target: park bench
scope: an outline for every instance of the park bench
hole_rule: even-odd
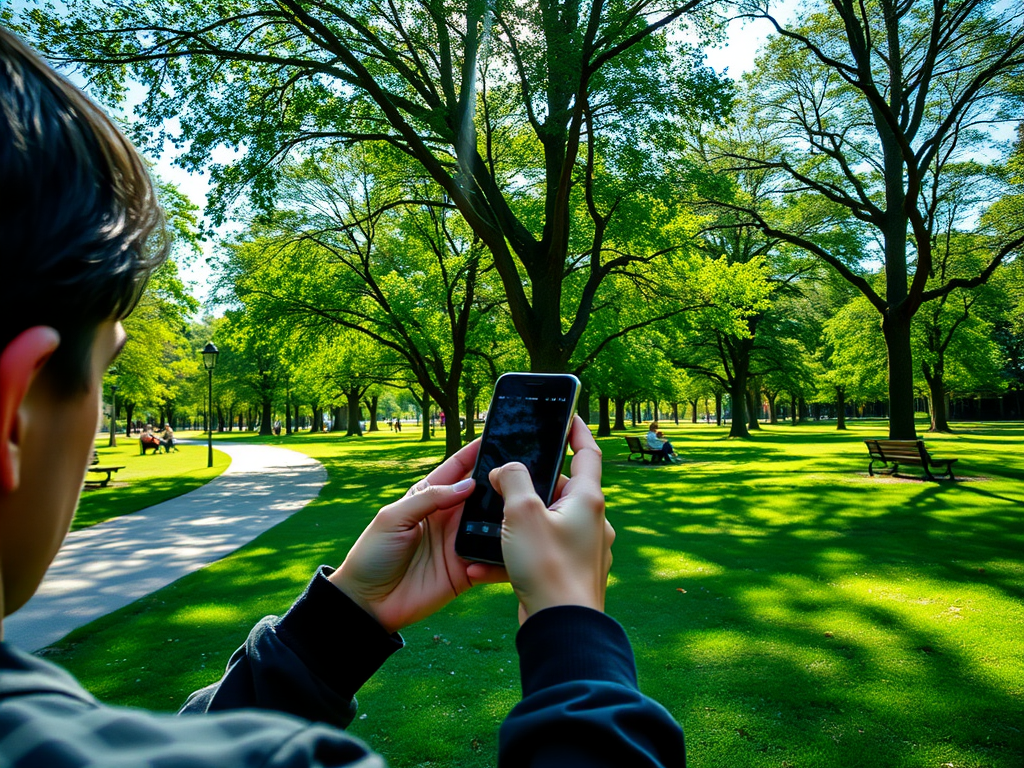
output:
[[[647,446],[641,439],[636,437],[626,436],[625,438],[630,453],[626,461],[632,460],[636,455],[643,463],[648,464],[652,463],[652,460],[647,459],[646,456],[651,456],[654,463],[662,463],[663,457],[660,451],[657,451]]]
[[[936,459],[929,454],[922,440],[864,440],[870,453],[869,475],[873,476],[875,462],[882,462],[885,474],[895,475],[901,464],[912,464],[921,466],[928,480],[939,480],[932,472],[933,468],[945,465],[945,471],[938,474],[947,476],[949,480],[954,480],[952,466],[958,459]]]
[[[116,466],[112,465],[108,466],[100,466],[98,453],[94,451],[92,461],[87,471],[90,473],[103,474],[102,478],[94,478],[86,477],[84,482],[87,487],[104,487],[110,482],[112,475],[124,467],[124,465]]]
[[[159,453],[161,446],[159,439],[154,443],[148,443],[144,441],[140,437],[139,441],[140,445],[140,455],[146,455],[146,450],[152,450],[154,454]]]

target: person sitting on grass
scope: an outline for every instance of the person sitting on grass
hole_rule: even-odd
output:
[[[658,430],[658,421],[652,421],[649,427],[649,431],[646,436],[647,446],[653,450],[658,452],[661,460],[677,463],[679,462],[679,458],[670,442],[663,440],[664,434]]]
[[[521,627],[516,638],[524,696],[508,715],[499,732],[498,766],[679,766],[685,763],[683,732],[666,710],[639,692],[631,647],[621,626],[603,613],[614,532],[604,516],[600,452],[586,425],[577,417],[571,430],[572,479],[562,479],[550,510],[537,495],[526,467],[515,462],[495,469],[490,479],[505,501],[502,545],[506,568],[461,560],[453,550],[463,502],[471,494],[478,443],[467,445],[377,514],[336,570],[323,565],[285,615],[261,620],[230,659],[222,679],[188,696],[179,717],[111,706],[94,699],[66,671],[0,641],[0,762],[14,768],[98,765],[238,767],[383,766],[382,757],[342,730],[355,716],[355,692],[404,643],[397,631],[434,613],[477,584],[510,580],[517,599]],[[9,32],[0,28],[0,262],[13,301],[0,302],[0,616],[9,616],[31,599],[68,531],[93,447],[104,373],[126,341],[121,321],[134,308],[149,276],[166,257],[160,211],[144,163],[106,115]]]

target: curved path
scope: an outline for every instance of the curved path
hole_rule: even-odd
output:
[[[27,651],[34,651],[54,643],[73,629],[120,608],[228,554],[301,509],[318,494],[328,475],[321,463],[295,451],[269,446],[226,443],[216,446],[231,458],[231,464],[222,474],[197,490],[140,511],[70,533],[32,600],[3,622],[4,639]]]

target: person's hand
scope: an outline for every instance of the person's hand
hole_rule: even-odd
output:
[[[503,556],[509,579],[520,602],[520,621],[550,606],[579,605],[603,611],[608,572],[612,563],[611,547],[615,534],[604,514],[604,497],[601,487],[601,453],[586,424],[576,416],[569,439],[574,453],[571,464],[571,480],[561,479],[555,500],[549,509],[536,493],[530,476],[524,464],[513,462],[491,471],[489,478],[496,491],[504,497],[504,521],[501,534]]]
[[[389,632],[394,632],[430,615],[475,584],[508,581],[503,568],[490,565],[470,563],[455,555],[454,543],[464,501],[471,493],[475,481],[466,478],[473,468],[479,445],[478,440],[466,446],[410,489],[403,498],[381,509],[353,546],[342,564],[328,579],[378,621]]]

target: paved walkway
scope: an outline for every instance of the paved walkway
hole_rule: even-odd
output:
[[[76,628],[120,608],[228,554],[301,509],[318,494],[328,477],[325,468],[317,461],[297,452],[270,446],[221,443],[216,446],[233,460],[224,473],[199,489],[147,509],[70,533],[35,596],[23,608],[4,620],[4,639],[31,652],[48,646]]]

